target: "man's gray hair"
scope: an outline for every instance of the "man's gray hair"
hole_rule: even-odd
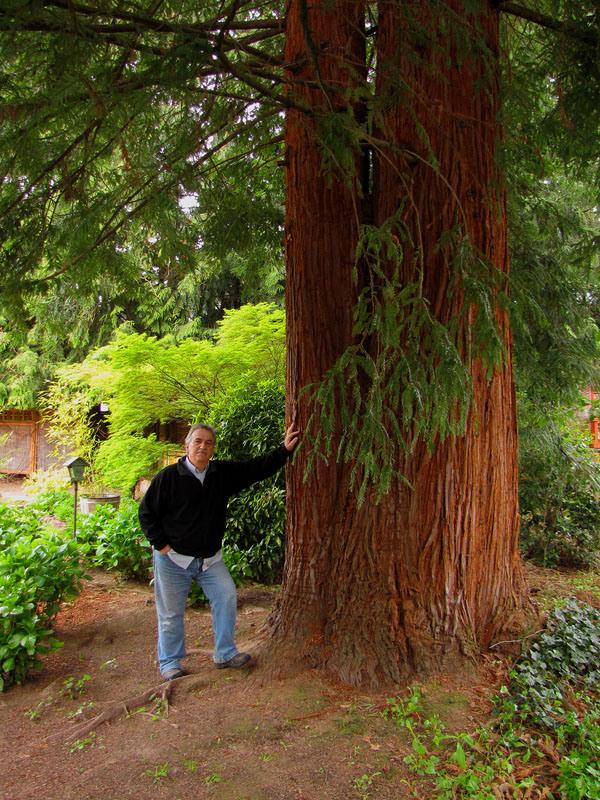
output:
[[[213,426],[203,423],[199,423],[193,425],[190,429],[185,439],[185,443],[187,444],[190,442],[195,431],[202,429],[209,431],[212,434],[215,445],[216,443],[216,432]]]

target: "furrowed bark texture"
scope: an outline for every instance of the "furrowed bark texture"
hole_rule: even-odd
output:
[[[411,674],[455,666],[513,627],[529,603],[518,550],[516,411],[510,364],[510,337],[506,315],[497,311],[509,357],[488,383],[481,360],[470,359],[476,403],[464,436],[438,444],[432,455],[420,441],[400,467],[413,489],[398,481],[378,506],[369,496],[361,507],[348,489],[350,466],[317,460],[306,482],[302,479],[308,453],[302,449],[289,472],[287,550],[281,600],[272,618],[272,647],[302,658],[352,684],[375,685],[401,681]],[[410,5],[410,13],[429,34],[416,45],[404,3],[381,3],[378,46],[379,140],[389,142],[376,153],[370,214],[379,225],[403,204],[404,221],[415,245],[405,250],[402,279],[405,284],[419,276],[432,313],[444,323],[460,309],[462,292],[448,292],[454,278],[447,264],[448,250],[438,244],[445,231],[457,227],[495,268],[508,272],[505,213],[494,156],[497,137],[497,84],[493,72],[496,62],[463,54],[437,36],[437,17],[426,2]],[[352,309],[358,292],[351,275],[361,215],[356,183],[340,181],[323,171],[312,122],[292,111],[286,126],[287,198],[286,226],[288,345],[288,399],[301,429],[308,419],[301,388],[318,380],[352,342]],[[359,21],[364,9],[357,3],[311,5],[309,12],[296,0],[288,8],[286,60],[296,64],[294,76],[336,87],[353,81],[347,63],[355,67],[364,54]],[[490,5],[482,2],[481,35],[492,54],[498,49],[497,17]],[[323,104],[323,94],[317,89],[294,89],[311,105]],[[331,88],[328,101],[334,109],[341,97]],[[463,6],[452,0],[452,8],[463,18]],[[428,165],[430,151],[436,154],[437,168]],[[306,41],[307,20],[313,41]]]

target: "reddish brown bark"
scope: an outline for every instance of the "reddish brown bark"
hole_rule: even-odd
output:
[[[397,682],[411,673],[445,667],[490,644],[527,606],[527,594],[518,552],[516,416],[510,366],[510,340],[507,319],[497,312],[509,356],[488,384],[483,365],[475,357],[469,365],[475,389],[475,408],[463,437],[439,443],[432,455],[421,442],[400,467],[414,488],[398,481],[378,506],[369,495],[360,509],[349,487],[349,465],[317,460],[303,483],[308,447],[301,450],[289,474],[286,564],[280,604],[272,618],[273,646],[359,685]],[[484,257],[504,273],[508,270],[505,212],[495,165],[497,96],[495,79],[480,88],[486,64],[476,59],[459,62],[452,47],[449,61],[437,57],[435,48],[418,47],[422,65],[403,57],[416,47],[404,18],[395,16],[405,5],[383,4],[379,22],[379,99],[381,135],[392,146],[380,151],[374,176],[372,213],[379,224],[405,203],[404,221],[420,248],[405,253],[403,280],[415,280],[415,260],[422,268],[423,291],[437,319],[447,321],[460,307],[461,293],[448,294],[450,275],[438,245],[441,234],[458,222]],[[307,423],[306,402],[301,399],[301,388],[318,380],[352,342],[352,312],[357,290],[351,275],[361,216],[358,186],[324,172],[311,121],[292,111],[286,126],[287,198],[286,228],[289,404],[301,428]],[[312,3],[308,19],[313,41],[307,43],[298,0],[289,0],[286,59],[296,64],[293,77],[328,82],[331,107],[344,103],[336,89],[354,79],[345,67],[349,59],[354,66],[363,56],[360,3]],[[492,51],[497,47],[497,17],[489,5],[482,3],[483,36]],[[427,155],[415,121],[426,129],[439,164],[439,172],[426,165]],[[313,106],[324,103],[318,88],[295,90]],[[423,2],[420,24],[437,29]],[[402,159],[405,144],[421,158]],[[407,89],[411,98],[410,109],[398,100]],[[315,63],[315,51],[324,53]]]

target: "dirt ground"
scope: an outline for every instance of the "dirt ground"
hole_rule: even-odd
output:
[[[0,474],[0,503],[5,502],[20,501],[30,499],[23,486],[24,482],[24,476]]]
[[[186,611],[187,646],[195,651],[182,664],[192,674],[168,685],[172,690],[169,700],[147,699],[136,707],[136,698],[161,683],[155,661],[155,610],[151,589],[143,584],[121,583],[106,573],[95,570],[79,598],[63,607],[56,620],[55,635],[65,646],[44,657],[44,667],[25,682],[0,694],[1,747],[0,796],[5,800],[120,800],[128,798],[161,800],[354,800],[429,797],[428,793],[414,795],[405,781],[412,780],[402,759],[410,751],[406,731],[382,715],[388,695],[365,694],[330,681],[316,671],[299,672],[295,677],[276,682],[265,679],[260,659],[260,627],[274,599],[272,591],[253,585],[240,591],[237,646],[256,655],[251,667],[243,670],[214,670],[211,657],[212,637],[210,613],[203,608]],[[459,676],[439,676],[422,687],[425,704],[440,715],[450,731],[472,730],[486,720],[490,707],[486,696],[502,677],[489,662],[482,663],[481,680],[463,685]],[[103,712],[116,716],[90,731],[89,721]]]
[[[384,715],[389,696],[408,694],[408,686],[398,686],[395,693],[367,694],[332,681],[315,670],[298,671],[296,676],[274,682],[261,658],[262,626],[276,595],[266,587],[248,586],[239,592],[237,645],[254,655],[250,666],[241,670],[215,670],[212,664],[212,625],[207,608],[191,608],[186,611],[188,657],[181,665],[191,674],[170,684],[161,683],[155,658],[156,624],[152,589],[145,584],[121,582],[106,572],[94,570],[77,600],[64,604],[56,619],[53,633],[65,646],[44,656],[42,669],[0,695],[0,800],[163,800],[405,800],[429,800],[432,794],[425,778],[414,779],[403,760],[411,748],[406,730]],[[506,680],[508,661],[489,653],[471,675],[439,675],[419,684],[424,715],[438,714],[449,733],[475,730],[491,721],[491,697]],[[582,599],[600,606],[597,576],[580,578],[527,566],[527,576],[533,597],[542,605],[544,596],[576,594]],[[20,500],[20,481],[0,481],[0,495]]]

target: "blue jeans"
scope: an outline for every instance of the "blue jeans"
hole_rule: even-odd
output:
[[[211,565],[206,571],[202,571],[202,559],[195,558],[185,570],[176,564],[166,555],[154,550],[154,583],[158,625],[158,658],[160,671],[164,674],[168,669],[180,667],[180,659],[186,656],[184,629],[184,612],[191,583],[194,579],[202,589],[210,604],[212,616],[214,637],[214,659],[216,663],[227,661],[237,653],[234,639],[237,605],[237,595],[234,583],[224,562],[219,561]]]

